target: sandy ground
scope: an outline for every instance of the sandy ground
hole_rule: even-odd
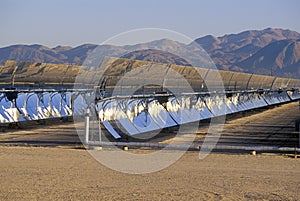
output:
[[[68,122],[60,125],[46,125],[23,130],[14,130],[0,134],[1,145],[6,145],[12,142],[27,144],[41,142],[44,147],[17,146],[0,146],[0,200],[300,200],[300,158],[296,159],[284,154],[261,154],[254,156],[247,154],[221,154],[213,153],[201,161],[197,152],[188,152],[175,163],[167,168],[155,173],[136,175],[125,174],[110,169],[97,162],[86,150],[70,148],[69,143],[74,147],[78,143],[78,139],[74,137],[74,126]],[[294,136],[294,120],[299,117],[298,103],[295,102],[261,112],[235,118],[226,122],[220,143],[229,144],[292,146],[295,141]],[[196,143],[201,143],[207,128],[203,126],[198,131]],[[55,141],[62,142],[63,146],[50,148],[44,146]],[[189,135],[182,138],[183,141],[190,136]]]
[[[1,179],[0,194],[0,200],[300,200],[300,160],[285,156],[271,155],[239,155],[211,154],[203,160],[199,160],[198,153],[194,152],[187,153],[173,165],[159,172],[141,175],[131,175],[117,172],[102,165],[92,158],[87,151],[71,149],[36,147],[0,147],[0,175]]]

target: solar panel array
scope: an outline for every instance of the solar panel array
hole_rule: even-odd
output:
[[[100,68],[62,64],[51,64],[45,63],[8,61],[4,66],[0,67],[0,112],[0,124],[69,116],[80,116],[84,114],[87,107],[93,107],[100,122],[110,133],[116,139],[126,136],[132,136],[210,118],[266,106],[283,103],[299,99],[300,80],[212,69],[196,68],[189,66],[182,66],[116,58],[106,58]],[[189,84],[192,90],[188,92],[182,80]]]

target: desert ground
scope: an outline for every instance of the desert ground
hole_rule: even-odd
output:
[[[72,123],[63,123],[59,125],[34,126],[23,130],[13,130],[2,132],[0,136],[0,175],[1,179],[0,192],[0,200],[300,200],[300,159],[295,159],[291,153],[259,153],[255,156],[248,153],[212,153],[204,159],[200,160],[198,152],[192,151],[186,152],[183,157],[172,165],[158,172],[138,175],[124,174],[108,168],[98,162],[84,149],[80,149],[79,143],[74,136],[76,132]],[[261,145],[292,146],[295,141],[294,120],[300,117],[298,103],[294,102],[266,110],[251,113],[227,120],[220,142],[226,144]],[[198,131],[196,142],[202,140],[206,128],[205,126]],[[139,153],[138,149],[128,151]],[[144,149],[141,153],[148,152]],[[116,152],[122,150],[110,150]]]

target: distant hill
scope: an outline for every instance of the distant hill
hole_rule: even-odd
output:
[[[87,57],[88,53],[94,49],[97,45],[86,44],[73,48],[65,46],[58,46],[52,49],[41,45],[15,45],[7,47],[0,48],[0,63],[3,64],[7,60],[30,61],[40,62],[55,63],[68,63],[81,64],[83,60]]]
[[[159,50],[147,49],[146,50],[142,50],[136,51],[131,52],[122,56],[122,58],[126,58],[136,60],[144,60],[153,62],[166,63],[170,63],[178,65],[188,66],[192,65],[185,60],[176,55],[163,51]]]
[[[205,52],[194,45],[195,42],[201,45],[213,60],[216,65],[219,69],[229,70],[280,76],[299,78],[300,74],[299,70],[300,66],[299,61],[300,58],[299,47],[300,34],[294,31],[288,30],[267,28],[263,30],[250,30],[235,34],[229,34],[219,37],[209,35],[196,39],[194,43],[189,44],[183,44],[172,40],[164,39],[135,45],[119,46],[105,45],[99,46],[92,44],[85,44],[74,48],[67,46],[58,46],[54,48],[50,48],[40,45],[16,45],[0,48],[0,64],[2,65],[8,60],[29,61],[55,63],[66,63],[82,65],[87,56],[96,48],[100,58],[106,55],[115,56],[119,56],[128,58],[166,63],[172,63],[186,65],[190,63],[202,66],[206,66]],[[176,51],[179,55],[167,54]]]
[[[295,75],[300,75],[300,40],[282,40],[273,42],[257,51],[256,53],[244,60],[236,64],[238,66],[243,69],[247,72],[256,72],[264,74],[271,74],[275,75],[282,74],[287,77]]]
[[[219,37],[207,36],[194,40],[201,45],[209,54],[213,59],[216,65],[224,69],[237,70],[237,66],[233,64],[239,63],[246,59],[246,58],[250,57],[262,48],[271,43],[282,40],[291,39],[300,39],[300,34],[294,31],[279,29],[274,29],[269,28],[262,30],[251,30],[242,32],[237,34],[232,34],[226,35]],[[241,70],[245,70],[243,67],[240,71]]]

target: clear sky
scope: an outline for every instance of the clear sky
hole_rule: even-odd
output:
[[[209,34],[220,36],[229,33],[237,33],[245,30],[254,29],[263,29],[268,27],[290,29],[300,32],[300,0],[207,0],[203,1],[199,0],[97,0],[0,0],[0,47],[15,44],[42,44],[50,47],[54,47],[58,45],[64,45],[77,46],[86,43],[90,43],[99,44],[111,37],[122,32],[132,29],[143,28],[159,28],[170,29],[184,34],[193,39]]]

